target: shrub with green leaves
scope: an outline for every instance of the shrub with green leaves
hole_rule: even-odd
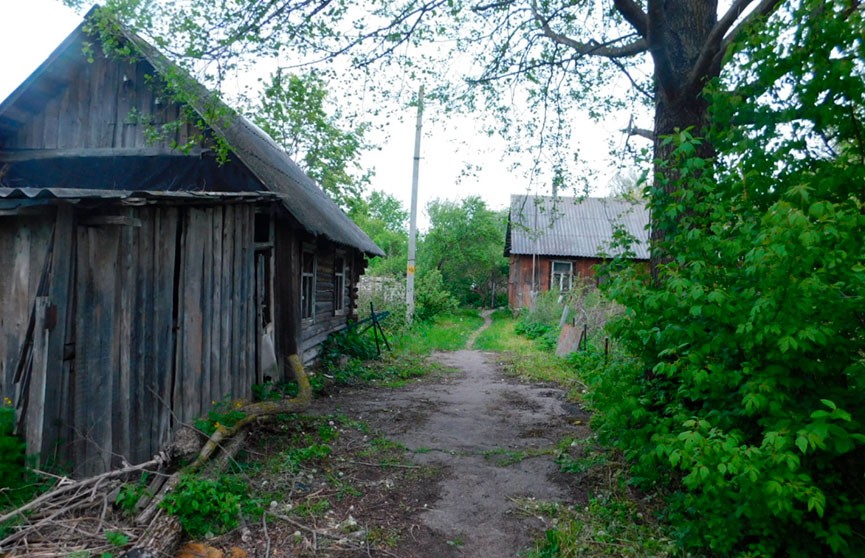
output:
[[[25,445],[19,437],[14,435],[15,417],[15,409],[8,405],[1,405],[0,410],[0,488],[8,489],[13,487],[23,479],[24,467],[24,457]]]
[[[22,438],[14,434],[15,424],[15,409],[11,406],[11,402],[7,399],[0,406],[0,508],[16,505],[30,498],[37,489],[35,484],[36,480],[28,468],[25,454],[26,446]]]
[[[248,488],[245,483],[227,475],[215,479],[211,479],[194,475],[184,475],[172,491],[168,492],[160,505],[170,514],[178,518],[185,532],[194,537],[202,537],[208,534],[218,535],[233,530],[238,526],[242,513],[255,507],[255,503],[247,499]]]
[[[356,325],[334,334],[330,335],[322,346],[320,358],[326,369],[334,368],[343,357],[362,361],[374,359],[378,356],[375,340],[368,323]]]
[[[436,269],[431,269],[418,276],[416,284],[415,297],[415,309],[414,318],[418,321],[428,321],[436,316],[445,315],[456,311],[458,307],[458,301],[445,286],[441,272]]]
[[[620,448],[632,462],[637,479],[674,488],[668,517],[686,546],[707,548],[720,555],[763,556],[865,556],[865,479],[861,463],[865,463],[865,229],[865,80],[862,12],[836,4],[805,0],[791,4],[744,46],[739,73],[718,86],[712,106],[717,125],[710,139],[720,153],[717,164],[694,157],[698,140],[684,131],[664,141],[673,142],[678,184],[659,183],[650,191],[655,224],[666,231],[654,279],[638,269],[613,274],[608,292],[628,309],[612,326],[634,358],[618,360],[588,376],[601,440]]]

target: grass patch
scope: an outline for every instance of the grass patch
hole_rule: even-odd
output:
[[[515,333],[516,322],[509,309],[497,309],[491,315],[491,326],[481,333],[476,340],[475,348],[479,350],[498,352],[508,352],[526,350],[534,346],[532,341]]]
[[[562,472],[581,475],[584,484],[590,488],[588,504],[574,506],[526,498],[515,500],[519,513],[542,519],[546,525],[544,533],[529,552],[520,554],[521,558],[560,558],[624,556],[640,558],[676,556],[685,556],[669,533],[669,526],[660,521],[663,504],[657,494],[647,495],[634,490],[626,481],[629,477],[626,466],[619,454],[599,447],[593,437],[585,440],[563,439],[555,446],[556,462]]]
[[[308,518],[322,517],[326,512],[330,510],[332,506],[330,501],[325,498],[320,499],[309,499],[304,501],[292,508],[291,513],[299,517]]]
[[[408,450],[404,445],[384,438],[374,438],[369,441],[369,446],[357,453],[358,458],[378,465],[384,467],[403,464],[405,460],[405,454]]]
[[[476,343],[477,349],[499,352],[499,363],[506,373],[531,381],[553,382],[568,387],[578,384],[582,389],[583,385],[578,380],[573,368],[566,360],[558,357],[542,345],[515,332],[518,323],[508,311],[498,310],[493,315],[491,327],[481,333]]]
[[[395,352],[384,352],[378,360],[363,361],[356,359],[351,359],[341,365],[333,365],[317,372],[310,379],[316,394],[326,393],[331,386],[362,386],[367,385],[388,388],[399,388],[411,381],[443,368],[435,363],[428,362],[424,356],[400,350]]]
[[[372,527],[366,535],[366,539],[372,546],[381,546],[389,548],[394,548],[398,545],[400,537],[399,532],[395,529],[391,529],[379,527]]]
[[[491,461],[500,467],[505,467],[516,464],[526,459],[555,453],[555,448],[533,448],[521,450],[514,450],[501,448],[497,448],[483,452],[484,459]]]
[[[435,317],[432,321],[428,322],[417,323],[400,337],[397,342],[401,350],[413,354],[426,355],[434,351],[453,351],[465,348],[469,335],[483,325],[483,320],[476,309],[464,309],[448,315]]]
[[[644,558],[682,555],[680,551],[657,522],[640,509],[631,498],[616,493],[606,493],[591,498],[586,506],[565,506],[558,503],[525,499],[516,501],[519,511],[524,514],[544,519],[548,527],[532,549],[520,555],[523,558],[588,558],[618,556]]]

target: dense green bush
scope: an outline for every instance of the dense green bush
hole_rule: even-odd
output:
[[[414,319],[418,321],[427,321],[438,315],[444,315],[456,311],[458,307],[458,301],[445,287],[441,272],[436,269],[432,269],[420,275],[417,280],[415,292],[415,308]]]
[[[27,470],[25,466],[25,444],[18,436],[14,435],[15,419],[15,411],[11,406],[11,402],[7,401],[0,406],[0,494],[12,493],[21,489],[27,475]],[[0,505],[11,503],[0,501]],[[18,499],[12,497],[13,501]]]
[[[623,450],[638,480],[674,489],[668,516],[684,545],[709,549],[724,556],[865,556],[865,477],[865,311],[865,134],[865,82],[860,61],[864,58],[862,12],[805,0],[779,16],[747,50],[741,72],[733,77],[735,94],[717,94],[712,105],[718,126],[711,139],[720,152],[719,165],[693,157],[697,140],[684,131],[668,140],[676,145],[673,161],[681,181],[666,191],[662,182],[651,191],[655,223],[668,233],[664,242],[656,247],[663,258],[653,279],[637,268],[612,274],[608,292],[628,310],[611,326],[635,358],[618,360],[589,374],[600,439]],[[730,122],[750,123],[731,128]]]
[[[0,406],[0,509],[7,509],[15,507],[27,501],[51,486],[50,480],[45,477],[39,477],[32,469],[32,459],[26,455],[26,445],[21,437],[14,433],[16,416],[11,400],[5,397]],[[0,525],[0,537],[5,529]]]
[[[167,493],[160,505],[165,510],[178,518],[185,532],[194,537],[203,537],[209,535],[217,535],[233,530],[238,526],[243,513],[250,512],[261,513],[254,508],[259,504],[248,499],[248,488],[245,483],[226,475],[213,479],[191,475],[184,475],[173,490]]]
[[[378,354],[372,330],[368,327],[370,323],[364,324],[355,324],[344,330],[330,335],[322,345],[320,357],[322,362],[326,368],[334,368],[342,358],[356,359],[361,361],[375,358]]]
[[[515,332],[533,340],[539,340],[540,346],[550,350],[555,347],[559,332],[559,324],[563,310],[563,298],[558,292],[548,291],[537,296],[532,307],[521,309],[515,328]]]

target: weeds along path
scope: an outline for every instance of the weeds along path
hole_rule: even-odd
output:
[[[472,333],[467,340],[466,345],[466,349],[470,350],[474,348],[475,343],[480,334],[491,326],[492,322],[492,315],[495,309],[486,309],[481,312],[481,316],[484,320],[483,325]]]
[[[430,501],[419,502],[415,510],[406,510],[404,529],[394,554],[401,557],[460,556],[479,558],[510,558],[531,547],[549,525],[535,514],[525,512],[536,501],[549,501],[569,504],[584,500],[585,495],[570,487],[554,462],[556,444],[565,437],[587,437],[586,416],[573,405],[566,405],[563,391],[552,387],[521,383],[503,376],[497,366],[494,353],[466,350],[433,355],[434,359],[454,371],[401,389],[342,393],[328,402],[326,412],[343,412],[365,422],[382,435],[405,446],[417,466],[441,469],[444,473],[428,482],[432,485],[418,492],[430,495]]]

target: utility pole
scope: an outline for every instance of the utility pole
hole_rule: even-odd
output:
[[[410,214],[410,223],[408,247],[408,256],[406,280],[406,320],[408,324],[412,324],[415,306],[414,297],[415,262],[417,226],[417,199],[419,175],[420,149],[424,92],[424,86],[420,85],[418,93],[417,102],[417,119],[413,166],[412,191]]]

